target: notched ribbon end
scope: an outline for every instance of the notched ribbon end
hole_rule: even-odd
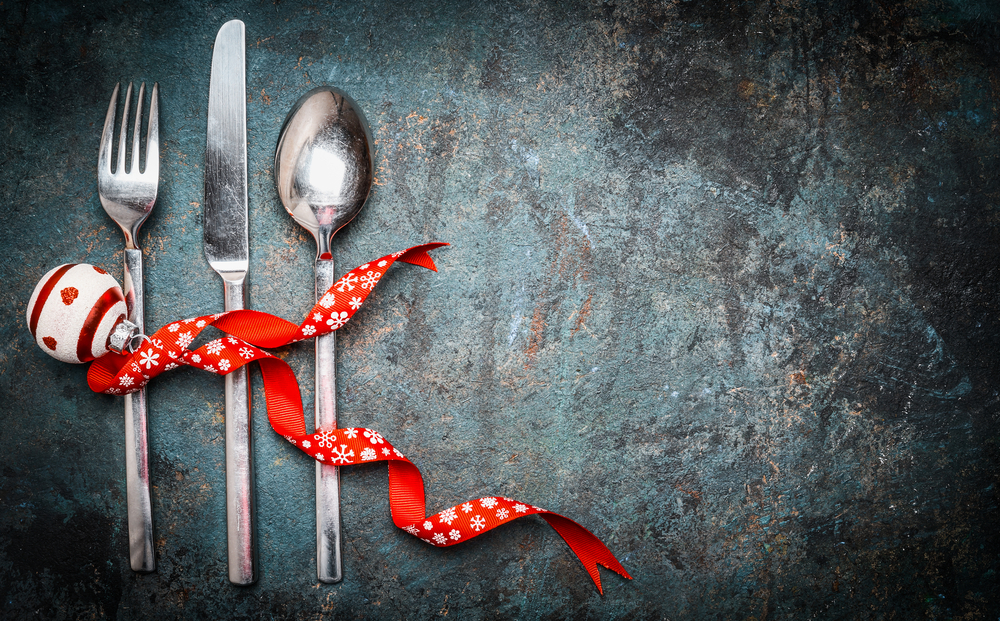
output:
[[[603,589],[598,568],[599,565],[616,573],[626,579],[633,580],[632,576],[612,557],[613,563],[606,562],[601,560],[591,560],[589,563],[584,561],[585,568],[595,584],[600,594],[603,596]]]
[[[563,539],[576,555],[594,582],[599,591],[603,596],[603,590],[597,565],[601,565],[627,579],[633,579],[606,546],[595,535],[575,521],[558,514],[547,512],[540,515]]]
[[[616,573],[626,579],[633,580],[632,576],[612,557],[613,563],[606,562],[601,560],[597,560],[589,559],[589,562],[581,560],[599,592],[603,597],[603,588],[600,577],[598,566],[601,566]]]
[[[603,595],[603,589],[601,584],[597,565],[603,566],[603,567],[616,573],[626,579],[630,580],[634,579],[616,560],[613,567],[613,565],[601,561],[597,561],[591,574],[601,595]]]
[[[451,245],[443,242],[433,242],[411,248],[404,252],[398,259],[399,261],[422,267],[437,272],[436,266],[427,251],[441,247]]]

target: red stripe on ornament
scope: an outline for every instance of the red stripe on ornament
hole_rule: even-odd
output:
[[[116,303],[124,301],[120,290],[116,285],[106,291],[95,303],[81,329],[77,350],[77,357],[82,363],[93,359],[92,346],[94,337],[102,319]]]
[[[36,331],[41,312],[48,298],[55,286],[64,274],[75,265],[73,264],[66,264],[57,269],[49,279],[43,284],[35,301],[29,323],[29,330],[34,339]]]

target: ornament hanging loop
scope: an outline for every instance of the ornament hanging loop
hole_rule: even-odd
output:
[[[108,340],[108,346],[110,350],[120,354],[135,353],[147,337],[141,333],[137,325],[124,318],[121,322],[116,325]]]

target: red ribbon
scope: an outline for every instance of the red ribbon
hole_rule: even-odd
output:
[[[115,395],[135,392],[156,375],[185,364],[223,375],[254,361],[259,362],[263,379],[268,418],[272,428],[299,449],[320,462],[341,466],[380,461],[388,462],[390,506],[394,525],[432,545],[445,547],[470,539],[519,517],[537,514],[558,532],[581,561],[602,594],[598,563],[628,579],[632,578],[598,538],[571,519],[530,504],[504,497],[482,497],[427,516],[423,482],[419,469],[379,433],[367,428],[320,429],[307,433],[298,382],[287,363],[260,348],[275,348],[333,331],[343,326],[357,311],[391,265],[397,260],[437,271],[428,251],[448,244],[432,243],[416,246],[367,263],[347,273],[330,288],[299,325],[260,311],[239,310],[173,322],[156,331],[133,355],[108,354],[94,361],[88,372],[88,384],[93,391]],[[209,324],[231,335],[214,340],[192,351],[187,348]]]

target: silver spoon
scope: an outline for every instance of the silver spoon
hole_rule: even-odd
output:
[[[330,248],[333,235],[356,216],[367,199],[373,180],[372,142],[366,119],[357,104],[343,92],[331,87],[318,87],[303,95],[291,109],[282,127],[276,149],[274,172],[280,198],[287,212],[314,236],[318,249],[315,265],[315,288],[317,300],[334,284],[334,264]],[[316,462],[317,576],[322,583],[334,583],[342,580],[339,471],[337,467]],[[336,407],[335,332],[318,337],[315,346],[315,428],[335,429],[337,425]]]

